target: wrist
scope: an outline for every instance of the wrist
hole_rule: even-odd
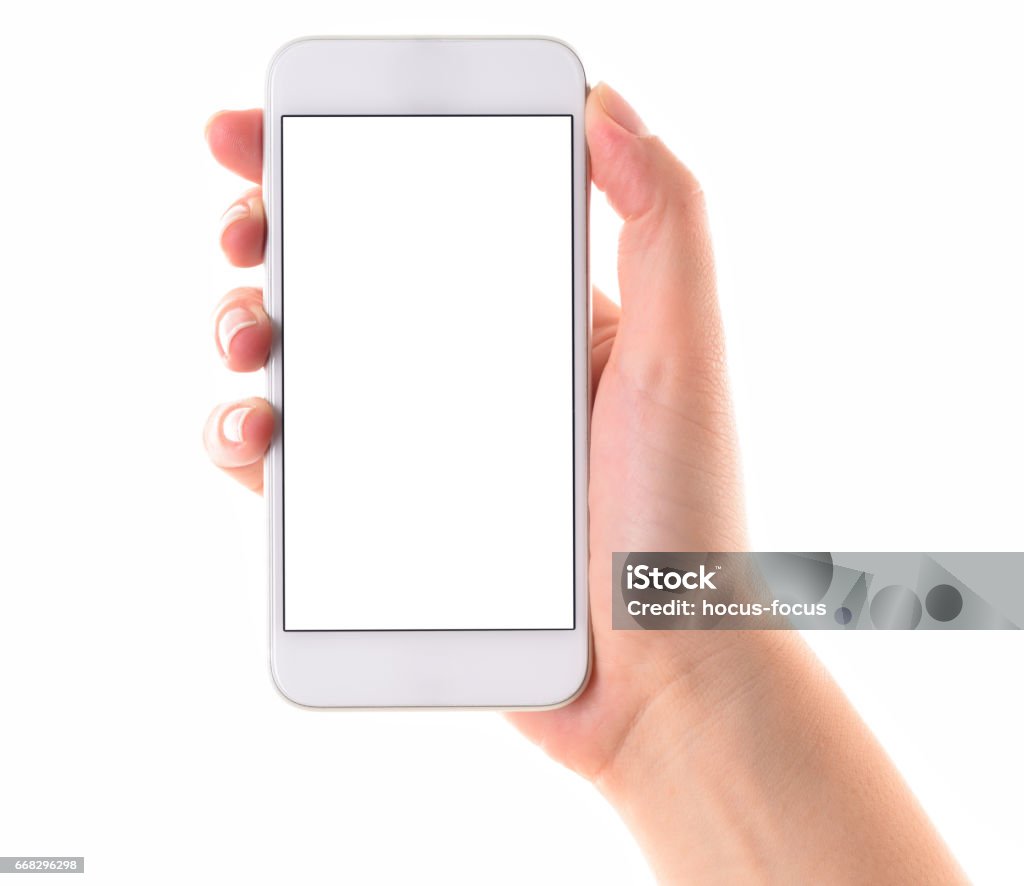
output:
[[[801,694],[802,685],[823,678],[822,670],[796,633],[784,631],[710,631],[685,635],[669,634],[651,638],[658,666],[618,744],[593,781],[631,828],[661,881],[683,879],[749,882],[768,875],[765,842],[772,840],[772,818],[781,815],[773,800],[793,762],[791,750],[766,735],[766,721],[775,719],[766,709],[780,693]]]
[[[685,637],[675,636],[662,648],[687,652],[659,664],[667,679],[650,687],[618,746],[594,780],[636,836],[660,882],[821,882],[848,883],[963,882],[963,875],[893,765],[796,631],[713,631]]]

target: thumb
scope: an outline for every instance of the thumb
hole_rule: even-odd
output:
[[[723,339],[717,301],[713,259],[702,190],[694,176],[643,123],[634,109],[615,91],[602,82],[591,91],[586,106],[586,128],[592,179],[624,221],[619,247],[619,279],[622,313],[618,335],[622,343],[613,357],[634,382],[645,389],[668,382],[688,388],[691,395],[698,384],[703,391],[723,389]]]

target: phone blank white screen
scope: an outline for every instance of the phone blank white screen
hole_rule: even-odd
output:
[[[285,629],[290,630],[570,629],[574,627],[571,116],[287,116],[282,119],[284,570]]]

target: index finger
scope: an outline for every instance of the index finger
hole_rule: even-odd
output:
[[[249,180],[257,183],[261,182],[263,162],[263,113],[261,108],[238,111],[222,111],[215,114],[207,121],[205,134],[212,154],[222,165]]]

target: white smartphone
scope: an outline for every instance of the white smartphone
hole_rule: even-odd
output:
[[[583,690],[589,671],[587,478],[590,314],[587,263],[587,166],[584,132],[585,74],[574,52],[558,40],[537,38],[309,38],[283,46],[269,68],[265,120],[265,195],[268,223],[266,307],[279,333],[268,366],[268,396],[281,420],[265,466],[270,528],[271,670],[280,692],[296,703],[314,707],[547,708],[566,704]]]

